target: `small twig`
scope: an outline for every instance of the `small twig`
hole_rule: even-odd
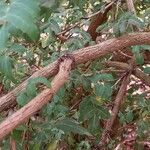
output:
[[[106,70],[101,70],[100,73],[109,73],[109,72],[122,73],[126,71],[122,69],[104,69]]]
[[[119,84],[121,82],[126,75],[126,72],[124,72],[121,76],[115,83],[112,87],[116,87],[118,83]]]
[[[129,55],[126,54],[120,50],[118,52],[122,55],[128,58],[133,59],[133,57]]]
[[[62,35],[74,28],[78,26],[79,24],[80,26],[80,22],[77,22],[77,23],[70,27],[58,33],[57,36]]]
[[[98,14],[103,12],[102,10],[101,10],[97,11],[97,12],[92,14],[85,18],[90,19],[95,16],[98,15]],[[113,1],[106,5],[107,6],[104,8],[104,13],[106,9],[107,9],[114,4],[117,0],[113,0]]]

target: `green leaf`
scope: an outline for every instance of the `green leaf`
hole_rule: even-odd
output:
[[[48,145],[48,149],[46,150],[56,150],[58,146],[58,141],[60,140],[55,140],[49,144]]]
[[[42,83],[48,87],[50,87],[50,83],[46,78],[42,77],[36,77],[38,78],[31,79],[29,80],[25,91],[23,93],[19,94],[19,96],[17,98],[17,103],[21,106],[23,106],[29,102],[29,100],[30,100],[35,97],[37,93],[36,88],[36,84],[38,83]]]
[[[80,126],[78,122],[72,119],[66,118],[61,120],[60,120],[55,124],[56,128],[60,129],[67,133],[74,132],[72,133],[77,133],[83,135],[92,136],[86,129]]]
[[[129,29],[130,32],[131,30],[132,32],[132,28],[128,25],[133,25],[139,28],[143,28],[144,26],[144,22],[143,22],[136,16],[132,13],[130,12],[126,12],[122,14],[116,22],[114,22],[112,26],[113,26],[113,31],[116,36],[120,36],[121,33],[124,33],[128,31],[127,28],[128,29]],[[131,28],[130,30],[129,28]]]
[[[108,119],[110,116],[110,114],[106,108],[102,106],[97,106],[97,111],[99,112],[96,112],[99,117],[99,119]]]
[[[132,111],[128,111],[126,115],[126,119],[127,123],[129,123],[133,121],[133,116],[134,118],[133,113]]]
[[[33,146],[32,150],[40,150],[41,144],[39,143],[35,143]]]
[[[19,0],[12,0],[14,1],[13,4],[17,6],[18,7],[19,7],[24,10],[27,14],[27,15],[33,19],[36,19],[39,15],[40,8],[39,7],[39,0],[31,0],[33,1],[27,0],[23,0],[25,1]]]
[[[144,62],[144,58],[142,54],[143,53],[134,53],[134,55],[136,59],[136,63],[140,65],[142,65]]]
[[[6,49],[6,44],[9,37],[9,33],[7,28],[4,26],[0,28],[0,51],[4,49],[5,47]]]
[[[149,74],[150,74],[150,67],[146,67],[145,69],[144,67],[144,73]]]
[[[81,28],[76,28],[72,30],[71,29],[71,33],[80,34],[78,35],[82,36],[84,44],[88,43],[89,41],[90,43],[91,38],[90,34],[86,32],[85,31],[80,29]]]
[[[41,6],[44,7],[51,9],[55,9],[53,8],[57,7],[58,3],[58,1],[52,0],[40,0]]]
[[[35,23],[35,20],[39,13],[39,11],[38,2],[35,0],[18,0],[14,0],[7,6],[9,7],[7,13],[6,11],[5,17],[8,23],[10,23],[13,27],[18,29],[22,31],[22,32],[27,34],[32,40],[37,40],[39,37],[39,31]]]
[[[120,36],[120,34],[119,23],[115,23],[117,24],[113,25],[113,32],[116,37]]]
[[[99,123],[99,116],[97,115],[93,115],[93,117],[88,120],[88,123],[90,131],[96,131],[94,130],[98,131],[96,130],[100,128]]]
[[[93,117],[94,113],[93,115],[93,112],[95,108],[93,105],[92,100],[91,102],[92,97],[88,97],[84,98],[84,99],[80,104],[79,109],[80,115],[80,119],[84,121],[88,119]]]
[[[137,45],[132,47],[132,52],[135,53],[139,53],[140,51],[140,46]]]
[[[107,100],[111,97],[112,93],[112,88],[110,84],[96,84],[95,88],[95,92],[96,96],[98,96],[102,98],[103,99]]]
[[[144,23],[142,23],[139,19],[135,18],[134,19],[130,19],[128,20],[128,24],[131,24],[139,28],[143,28],[144,27]]]
[[[124,33],[125,32],[127,27],[126,24],[126,20],[122,21],[119,25],[119,29],[121,33]]]
[[[18,105],[23,106],[28,103],[29,99],[29,98],[26,94],[25,92],[22,93],[18,95],[20,96],[17,96],[17,100],[16,100],[18,104]]]
[[[101,80],[104,81],[114,81],[114,79],[112,75],[113,74],[102,73],[104,74],[97,73],[99,74],[96,74],[91,77],[90,78],[92,82],[97,82]]]
[[[27,82],[30,84],[34,84],[41,83],[45,85],[49,88],[51,87],[51,85],[49,81],[48,82],[47,78],[43,77],[39,77],[31,79]]]
[[[126,121],[125,115],[121,112],[118,113],[120,123],[125,123]]]
[[[89,91],[87,90],[91,90],[91,83],[89,79],[84,76],[82,76],[81,79],[84,90]]]
[[[3,16],[5,15],[7,9],[7,5],[3,2],[1,0],[0,5],[0,21],[2,17],[3,20]]]
[[[96,118],[98,117],[100,119],[105,119],[109,117],[110,115],[108,111],[108,109],[107,111],[104,107],[94,104],[92,101],[92,99],[95,99],[91,97],[86,97],[80,104],[79,109],[80,115],[80,119],[84,121],[92,118]]]
[[[150,45],[140,45],[141,49],[148,50],[150,50]]]
[[[11,58],[7,56],[0,56],[0,72],[4,73],[6,77],[13,81],[14,83],[16,81],[13,76],[13,71],[12,73],[13,67],[13,66]]]
[[[96,31],[97,32],[103,32],[101,31],[105,30],[109,29],[110,25],[107,21],[106,23],[104,23],[97,28]]]
[[[61,99],[66,96],[66,95],[65,91],[66,93],[66,88],[63,86],[64,87],[60,88],[56,95],[60,98],[58,99]],[[54,95],[54,97],[55,97],[55,96]]]
[[[21,142],[22,136],[23,131],[15,129],[15,131],[14,129],[11,135],[11,137],[15,140],[19,142]]]
[[[141,47],[141,46],[136,45],[138,46],[133,46],[132,49],[132,51],[134,54],[136,61],[137,64],[142,65],[144,62],[144,58],[141,52],[140,53]]]
[[[26,88],[27,95],[32,98],[36,96],[37,92],[36,94],[36,84],[41,83],[45,85],[50,88],[51,84],[50,83],[46,78],[42,77],[36,77],[38,78],[30,79],[28,82],[28,84]]]
[[[49,23],[50,21],[50,26],[51,30],[55,32],[56,35],[58,33],[61,32],[61,30],[58,24],[54,19],[50,19]]]
[[[74,50],[79,49],[84,47],[84,41],[77,37],[73,37],[75,38],[70,38],[69,41],[68,39],[66,43],[69,50]]]
[[[21,30],[22,32],[27,33],[29,37],[33,40],[37,40],[39,36],[39,32],[35,24],[29,21],[31,20],[29,19],[24,16],[23,17],[23,18],[19,16],[20,12],[16,9],[18,8],[14,8],[14,11],[13,9],[11,13],[10,11],[10,13],[7,17],[8,21],[9,20],[13,26]],[[13,12],[15,13],[15,15],[12,13]]]
[[[141,135],[145,135],[145,132],[143,131],[148,131],[149,129],[149,122],[143,121],[144,120],[139,120],[138,127],[138,131],[137,129],[138,135],[143,136]]]
[[[26,92],[27,96],[31,99],[35,97],[37,94],[36,89],[37,91],[36,86],[36,85],[29,82],[28,83],[28,84],[26,88]]]
[[[9,47],[10,51],[13,51],[19,54],[19,55],[23,55],[26,51],[27,53],[27,49],[22,45],[16,44],[18,43],[13,43],[15,44],[12,44],[10,48]]]
[[[44,48],[55,43],[56,41],[56,36],[54,31],[52,31],[56,29],[52,29],[48,28],[48,31],[44,30],[46,31],[44,32],[48,32],[48,36],[47,37],[42,39],[42,47]],[[53,52],[53,54],[54,54],[54,53]]]

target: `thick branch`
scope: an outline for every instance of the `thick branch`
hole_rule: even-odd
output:
[[[116,119],[120,108],[121,102],[124,98],[125,94],[126,94],[127,86],[130,80],[130,73],[126,76],[125,76],[122,82],[121,86],[114,102],[114,106],[112,112],[111,118],[108,120],[104,131],[102,134],[102,136],[99,144],[99,148],[102,149],[108,141],[109,140],[107,140],[112,129],[112,127]]]
[[[68,58],[67,58],[62,62],[60,64],[59,71],[58,73],[54,78],[51,84],[53,84],[52,85],[51,89],[46,89],[36,97],[32,100],[30,102],[15,113],[4,120],[0,125],[0,139],[1,139],[5,136],[9,134],[12,130],[20,124],[24,122],[35,113],[40,109],[47,103],[51,100],[52,96],[59,90],[61,86],[65,83],[69,76],[69,73],[71,69],[72,59]]]
[[[121,37],[108,40],[96,45],[87,47],[82,49],[80,49],[72,53],[73,57],[75,57],[75,59],[76,65],[87,62],[87,61],[92,60],[113,52],[118,50],[122,50],[124,48],[134,45],[146,44],[150,44],[150,33],[146,32],[142,32],[144,33],[136,33],[128,35],[125,35]],[[38,77],[50,77],[56,74],[58,69],[58,61],[55,61],[42,69],[36,72],[27,80],[25,81],[13,90],[4,96],[0,98],[0,112],[1,112],[7,108],[10,108],[11,106],[16,104],[16,100],[15,102],[16,96],[17,94],[24,90],[27,84],[29,79],[33,78]]]
[[[142,71],[138,68],[136,68],[133,70],[133,74],[138,78],[144,83],[148,86],[150,87],[150,77],[147,75]],[[108,61],[107,60],[106,65],[110,67],[114,67],[119,69],[130,70],[131,68],[131,66],[126,63],[124,63],[113,61]]]

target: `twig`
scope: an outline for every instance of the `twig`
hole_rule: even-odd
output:
[[[109,72],[122,73],[126,71],[122,69],[115,69],[109,68],[111,69],[105,69],[100,71],[100,73],[111,73]]]
[[[54,78],[52,81],[51,86],[51,87],[49,90],[48,88],[46,89],[37,96],[34,98],[27,104],[19,110],[4,120],[0,125],[0,139],[4,138],[7,135],[16,127],[20,124],[26,121],[34,114],[39,110],[52,99],[53,95],[59,90],[68,79],[70,70],[71,70],[71,66],[73,62],[72,58],[67,56],[63,57],[62,57],[59,68],[59,72],[58,73]]]
[[[128,58],[133,59],[133,57],[127,54],[126,54],[123,52],[119,50],[118,51],[119,53],[124,56]]]
[[[70,27],[66,29],[65,30],[58,33],[57,36],[62,35],[74,28],[78,26],[79,24],[80,26],[80,22],[77,22],[77,23]]]
[[[104,13],[106,9],[107,9],[114,4],[117,0],[113,0],[113,1],[106,5],[105,9],[104,7],[104,11]],[[97,11],[97,12],[92,14],[87,17],[89,19],[97,15],[98,15],[98,14],[103,12],[102,10],[101,10]]]

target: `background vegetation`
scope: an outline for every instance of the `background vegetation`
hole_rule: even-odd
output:
[[[114,0],[55,0],[0,0],[0,87],[1,97],[8,93],[29,77],[35,72],[39,70],[58,59],[62,55],[68,53],[72,53],[76,50],[98,44],[113,38],[118,38],[129,33],[140,32],[150,32],[150,0]],[[53,98],[52,102],[45,106],[23,124],[13,130],[10,135],[6,137],[1,141],[0,146],[5,150],[13,147],[19,150],[26,149],[40,150],[45,149],[51,150],[58,149],[67,149],[88,150],[96,148],[100,143],[102,136],[106,130],[107,123],[109,118],[111,119],[112,111],[116,104],[115,100],[125,76],[130,73],[123,68],[121,63],[128,65],[132,65],[133,68],[138,67],[149,79],[150,69],[150,45],[136,45],[104,56],[104,57],[78,65],[71,73],[69,80],[59,91]],[[131,74],[125,96],[122,97],[121,106],[118,107],[117,117],[113,123],[112,130],[108,132],[104,144],[104,149],[114,149],[118,146],[120,148],[141,149],[150,146],[150,125],[150,103],[149,94],[150,90],[149,85]],[[2,111],[0,116],[2,120],[24,106],[32,99],[39,94],[44,87],[50,87],[51,78],[40,77],[29,80],[25,90],[17,94],[17,105],[9,106],[9,109]],[[112,66],[112,62],[118,62],[119,68]]]

